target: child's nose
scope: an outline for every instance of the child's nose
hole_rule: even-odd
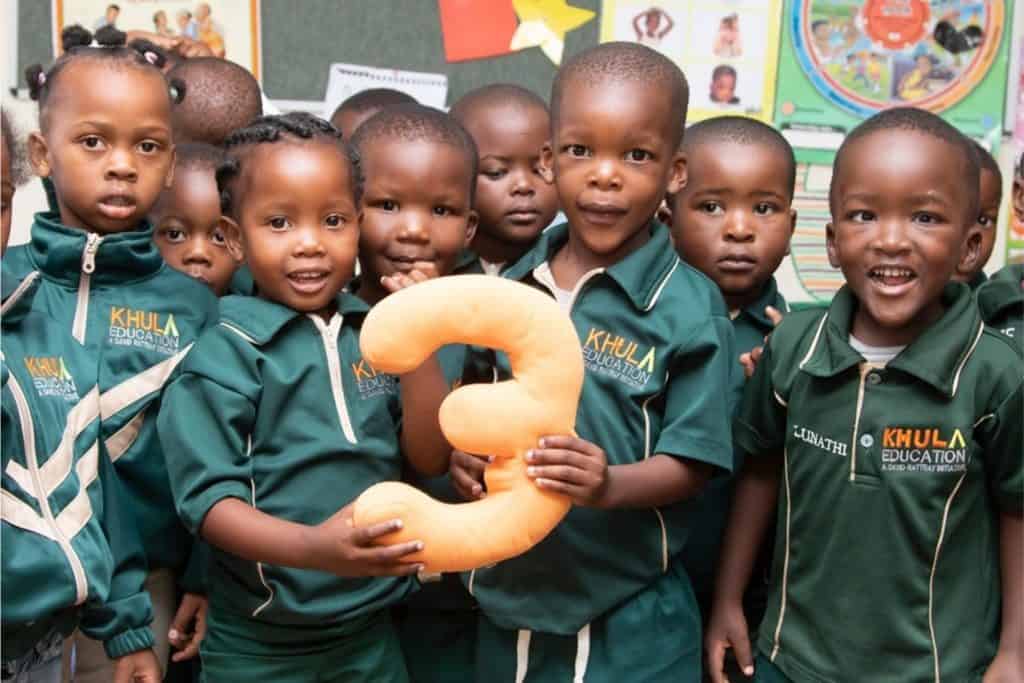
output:
[[[593,170],[590,180],[591,185],[603,190],[617,189],[621,189],[622,183],[617,163],[610,159],[602,159],[597,162]]]
[[[727,216],[726,223],[726,236],[727,240],[741,242],[753,241],[754,235],[748,216],[743,211],[734,211]]]
[[[408,211],[404,217],[398,235],[398,239],[405,241],[425,242],[429,240],[428,216],[421,212],[417,211]]]
[[[531,177],[532,173],[524,170],[516,171],[512,180],[511,194],[515,195],[532,195],[536,193],[532,183]]]
[[[134,181],[137,177],[133,154],[128,151],[115,147],[111,152],[108,158],[108,165],[105,174],[106,179],[110,180],[113,179],[129,181]]]
[[[185,257],[185,263],[195,263],[210,264],[212,261],[212,256],[209,245],[205,239],[197,237],[190,240],[187,245],[187,251]]]

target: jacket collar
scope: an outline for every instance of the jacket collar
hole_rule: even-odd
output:
[[[923,333],[887,364],[887,368],[905,372],[930,385],[950,398],[955,394],[961,369],[973,351],[983,330],[983,325],[968,286],[961,283],[949,283],[941,295],[946,308],[941,318]],[[815,335],[812,345],[801,364],[801,370],[818,377],[832,377],[864,361],[863,357],[849,345],[849,336],[857,301],[848,286],[844,285],[835,296]]]
[[[995,319],[1015,310],[1021,315],[1019,311],[1024,310],[1024,290],[1021,286],[1021,282],[1024,277],[1024,264],[1016,264],[1005,267],[996,274],[978,290],[976,294],[979,307],[983,318],[988,321]]]
[[[765,284],[759,297],[740,311],[740,316],[750,317],[757,326],[767,332],[773,329],[774,325],[770,318],[766,315],[765,310],[768,306],[772,306],[782,313],[786,313],[786,303],[779,293],[774,275]]]
[[[2,308],[2,327],[9,328],[17,326],[29,311],[40,280],[38,271],[32,271],[25,278],[20,280],[4,269],[0,275],[2,282]]]
[[[227,296],[220,300],[220,323],[241,333],[259,346],[268,343],[291,321],[308,315],[276,302],[258,297],[246,296]],[[336,297],[337,313],[341,315],[347,324],[353,318],[362,318],[370,309],[361,298],[347,292],[341,292]]]

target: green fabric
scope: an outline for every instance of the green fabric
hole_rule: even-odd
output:
[[[202,667],[201,681],[212,683],[243,681],[285,683],[405,683],[409,681],[395,630],[386,612],[372,614],[347,622],[342,629],[325,631],[315,625],[253,628],[249,620],[236,620],[211,609],[209,613],[209,631],[200,648]]]
[[[583,347],[586,373],[575,429],[578,435],[604,448],[610,465],[633,463],[657,454],[706,462],[726,472],[732,463],[727,394],[735,354],[732,329],[720,292],[708,278],[678,260],[665,228],[654,223],[649,241],[606,271],[593,273],[581,281],[570,315]],[[552,533],[527,553],[489,568],[477,570],[465,578],[482,609],[497,626],[570,635],[616,605],[641,592],[667,571],[670,559],[685,545],[689,532],[689,503],[683,502],[661,508],[602,510],[575,506]],[[566,225],[547,229],[535,249],[506,272],[505,276],[544,289],[549,259],[569,238]],[[507,376],[510,368],[505,354],[498,354],[499,374]]]
[[[162,448],[156,434],[155,421],[164,380],[200,331],[216,321],[216,299],[205,285],[166,266],[152,240],[152,228],[144,222],[137,230],[104,236],[95,253],[95,271],[88,275],[82,271],[88,233],[61,225],[55,213],[36,213],[30,244],[10,249],[4,256],[3,269],[20,279],[37,270],[42,276],[32,307],[53,317],[65,336],[71,337],[76,314],[84,323],[84,346],[99,365],[99,388],[102,394],[102,436],[108,441],[124,429],[115,443],[137,428],[139,432],[123,454],[111,453],[151,569],[163,568],[183,571],[191,551],[192,540],[175,515]],[[78,298],[88,290],[80,311]]]
[[[378,374],[360,355],[358,331],[368,307],[357,297],[343,292],[337,299],[338,311],[329,323],[260,298],[228,296],[221,300],[221,323],[204,334],[182,364],[180,375],[167,387],[157,427],[166,448],[177,455],[168,462],[178,512],[191,532],[198,532],[208,511],[223,498],[236,497],[271,515],[310,526],[321,523],[376,482],[399,479],[401,468],[397,428],[400,408],[394,376]],[[208,573],[211,609],[276,626],[316,624],[327,630],[358,616],[375,612],[403,598],[415,585],[409,578],[342,578],[323,572],[261,565],[212,547]],[[331,375],[339,382],[340,392],[335,398]]]
[[[753,679],[754,683],[793,683],[793,680],[788,677],[766,657],[759,654],[754,661],[755,671]]]
[[[692,591],[684,572],[676,565],[645,589],[588,624],[588,634],[557,635],[531,631],[524,659],[518,648],[521,638],[519,630],[500,628],[484,616],[480,619],[475,679],[480,682],[521,680],[525,683],[560,683],[577,680],[574,675],[580,674],[586,683],[698,683],[701,679],[701,626]]]
[[[474,680],[478,612],[474,610],[440,610],[418,609],[402,606],[394,609],[394,620],[409,676],[412,683],[467,683]],[[415,595],[426,592],[425,588]]]
[[[14,294],[17,283],[4,271],[3,361],[5,378],[2,396],[3,507],[2,520],[2,613],[4,658],[13,659],[23,655],[51,630],[67,635],[77,624],[92,638],[104,641],[108,655],[115,657],[150,647],[154,639],[148,626],[152,619],[150,599],[143,589],[146,567],[142,546],[100,436],[100,400],[96,385],[96,362],[86,350],[74,341],[54,318],[34,309],[34,299],[41,294],[40,278]],[[36,468],[47,492],[41,491],[33,472]],[[62,548],[60,538],[67,538],[69,549]]]
[[[1011,264],[998,271],[976,294],[978,305],[985,323],[996,330],[1010,341],[1019,351],[1024,352],[1024,289],[1020,286],[1024,277],[1024,264]]]
[[[734,434],[737,446],[753,457],[785,457],[779,500],[772,590],[757,647],[795,680],[886,680],[899,671],[901,681],[934,681],[937,666],[943,680],[967,680],[990,661],[997,646],[1000,604],[997,509],[1020,514],[1024,489],[1022,466],[1022,382],[1019,357],[997,334],[983,325],[967,285],[953,283],[943,292],[944,315],[883,368],[869,366],[848,342],[856,302],[849,288],[840,289],[828,310],[791,313],[775,331],[744,396]]]
[[[987,282],[988,278],[984,272],[985,271],[980,271],[974,275],[971,280],[967,283],[971,291],[975,291],[980,287]]]
[[[243,263],[234,273],[228,287],[228,294],[232,295],[251,296],[256,296],[256,285],[248,265]]]

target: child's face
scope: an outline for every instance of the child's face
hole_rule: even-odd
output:
[[[12,203],[15,190],[13,179],[13,171],[11,157],[11,151],[8,147],[5,136],[3,136],[1,165],[0,180],[2,184],[2,192],[0,192],[0,256],[6,249],[10,235],[12,215]]]
[[[187,167],[179,166],[175,173],[172,187],[164,191],[150,215],[155,228],[154,240],[164,259],[171,267],[206,283],[219,297],[226,292],[233,274],[240,264],[242,256],[236,240],[228,240],[221,222],[220,202],[213,168]]]
[[[973,219],[965,214],[970,191],[960,180],[964,161],[954,146],[929,135],[905,130],[877,131],[855,141],[846,151],[838,174],[833,180],[832,223],[827,226],[827,247],[831,264],[840,268],[859,302],[851,330],[862,342],[885,347],[910,343],[942,314],[941,292],[960,262],[976,258],[977,244],[966,239]]]
[[[636,248],[634,243],[653,217],[664,194],[678,192],[686,181],[686,163],[684,155],[674,148],[672,130],[684,122],[672,119],[668,97],[652,86],[629,81],[604,83],[595,86],[579,81],[565,83],[561,96],[559,119],[555,122],[553,142],[544,149],[543,166],[553,169],[559,202],[568,219],[571,230],[583,247],[601,260],[615,262]]]
[[[334,311],[334,298],[353,276],[358,240],[358,216],[353,194],[353,182],[348,163],[341,149],[331,142],[309,141],[300,142],[285,141],[255,145],[242,160],[242,174],[237,183],[237,222],[240,229],[245,256],[260,295],[298,311],[329,317]]]
[[[106,234],[134,229],[148,213],[162,191],[171,182],[174,154],[170,121],[170,102],[165,81],[159,70],[130,66],[112,67],[96,59],[80,59],[66,65],[48,104],[48,130],[44,133],[33,133],[29,142],[31,159],[38,175],[52,178],[57,191],[61,220],[66,226]]]
[[[475,207],[480,216],[480,231],[503,244],[527,248],[552,221],[558,210],[558,199],[552,177],[540,164],[541,151],[550,134],[549,116],[541,107],[506,106],[479,107],[468,115],[463,123],[477,145],[480,161],[476,184]]]
[[[755,300],[788,251],[796,217],[791,208],[791,189],[788,185],[789,171],[787,160],[768,145],[715,141],[699,145],[689,153],[688,166],[690,172],[687,186],[672,198],[673,236],[676,247],[683,259],[716,282],[731,309],[741,308]]]
[[[717,77],[712,84],[711,98],[713,102],[720,103],[730,103],[735,96],[735,91],[736,79],[728,73]]]
[[[972,230],[980,236],[978,256],[969,269],[965,270],[958,269],[953,279],[959,281],[968,282],[981,272],[991,256],[995,243],[998,218],[1002,195],[1002,191],[997,176],[989,170],[982,168],[980,174],[980,184],[979,193],[980,209],[978,218]]]
[[[1024,177],[1018,173],[1014,179],[1012,194],[1012,201],[1014,216],[1015,220],[1020,224],[1024,225]]]
[[[361,234],[359,252],[366,285],[371,289],[379,285],[381,277],[418,270],[430,276],[442,276],[450,273],[475,232],[478,219],[470,204],[470,185],[474,181],[462,150],[451,145],[423,140],[407,141],[379,138],[370,142],[361,152],[365,179],[362,200]]]

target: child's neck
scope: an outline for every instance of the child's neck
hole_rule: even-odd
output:
[[[372,307],[386,297],[388,293],[381,284],[379,278],[369,277],[365,273],[360,279],[359,285],[355,292],[357,296],[367,303],[368,306]]]
[[[723,297],[727,305],[728,310],[733,311],[737,311],[744,310],[759,299],[763,293],[767,283],[763,281],[751,289],[737,294],[729,294],[723,291],[722,292]]]
[[[550,266],[556,284],[562,289],[573,290],[581,278],[595,269],[606,269],[619,262],[644,245],[651,238],[649,226],[647,223],[615,250],[606,254],[599,254],[590,249],[570,227],[567,243],[555,253],[551,259]]]
[[[530,249],[532,245],[524,245],[512,244],[502,241],[482,230],[478,230],[471,244],[472,251],[483,260],[489,263],[513,263],[517,261]]]

